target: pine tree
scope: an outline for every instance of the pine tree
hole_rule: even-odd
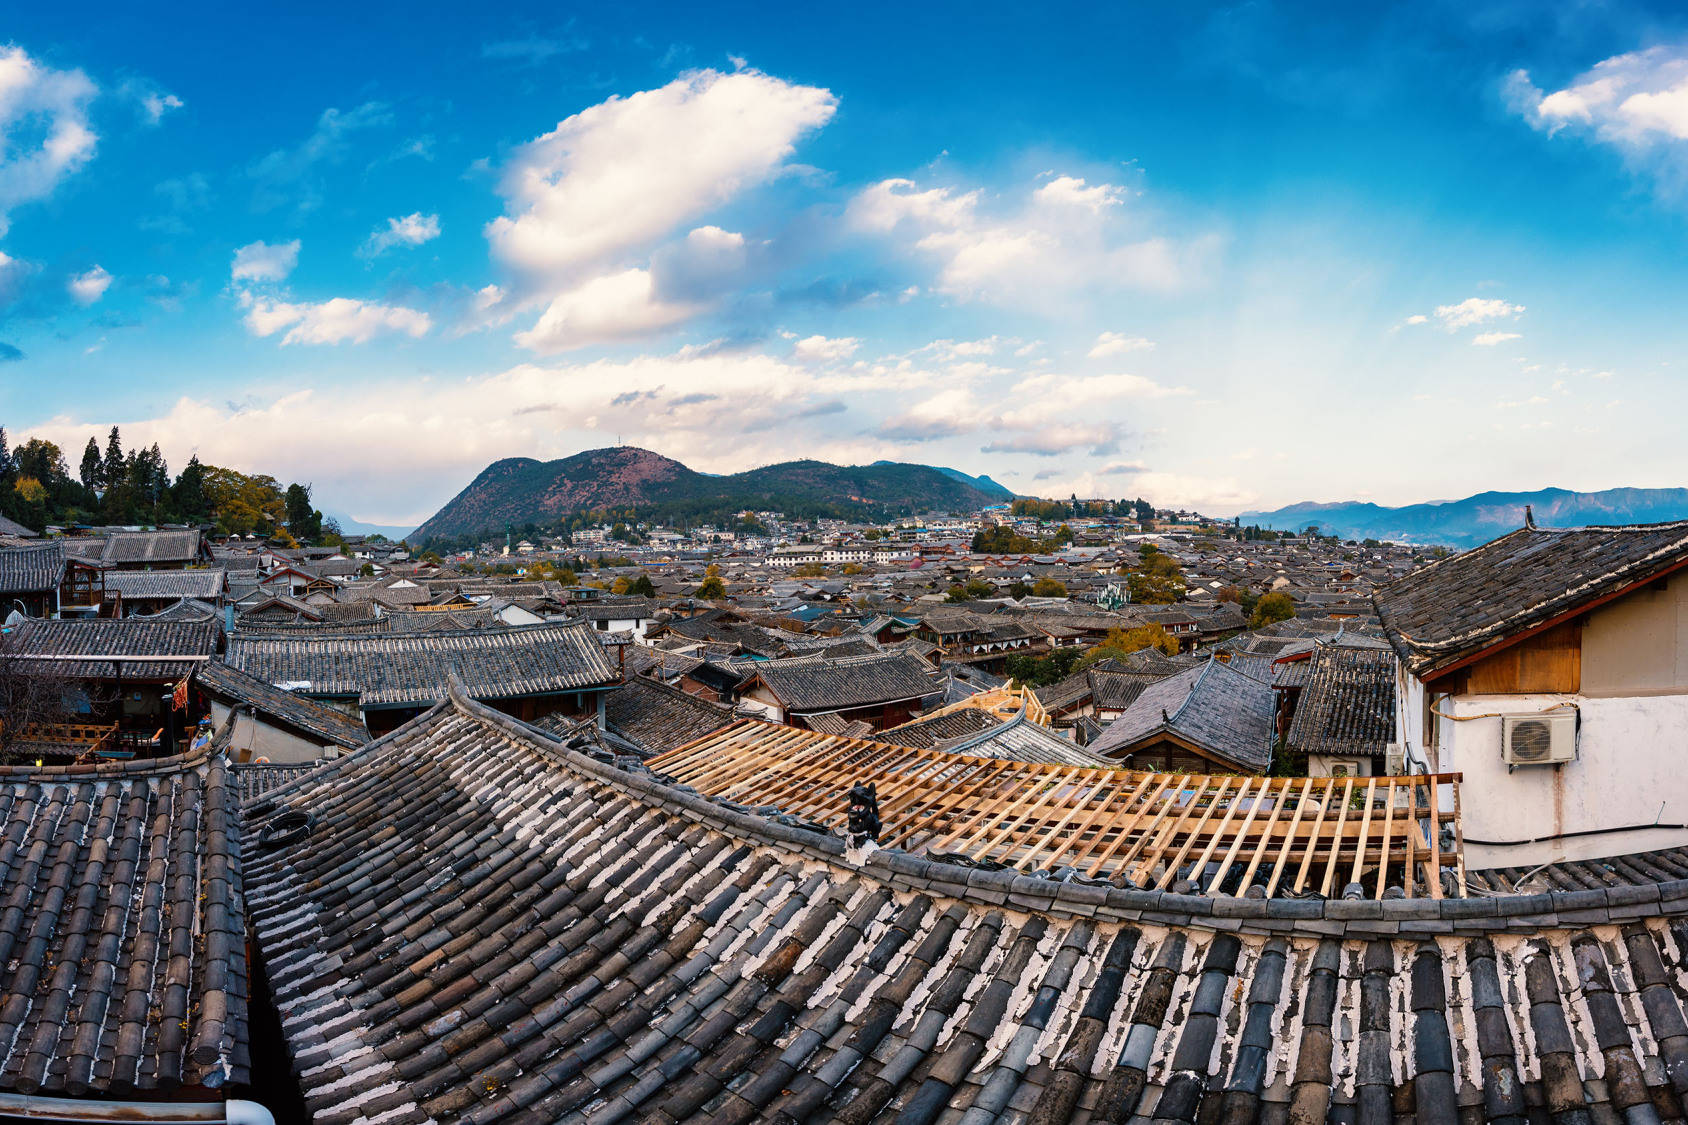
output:
[[[96,437],[90,437],[82,457],[79,473],[80,479],[84,487],[90,490],[100,489],[103,484],[103,462]]]
[[[110,430],[103,465],[103,483],[109,489],[114,489],[127,481],[127,467],[122,448],[119,427],[115,425]]]

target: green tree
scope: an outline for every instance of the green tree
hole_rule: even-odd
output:
[[[110,428],[102,469],[102,479],[107,489],[115,489],[127,480],[127,468],[121,442],[119,427],[114,425]]]
[[[1031,592],[1033,596],[1045,598],[1063,598],[1067,596],[1067,589],[1064,584],[1057,580],[1047,577],[1042,577],[1037,580],[1032,587]]]
[[[1021,600],[1032,594],[1032,587],[1021,581],[1016,580],[1009,586],[1009,596],[1016,600]]]
[[[1085,654],[1079,666],[1086,667],[1105,659],[1122,657],[1152,647],[1170,656],[1179,653],[1179,642],[1160,625],[1152,623],[1128,629],[1122,628],[1110,629],[1104,640]]]
[[[1172,604],[1180,599],[1184,591],[1184,579],[1176,560],[1147,543],[1140,550],[1140,561],[1136,567],[1126,570],[1128,588],[1133,602],[1139,604]]]
[[[655,597],[656,591],[650,577],[646,574],[641,573],[628,584],[627,593],[634,596]]]
[[[706,575],[695,596],[704,600],[722,600],[726,598],[727,594],[724,583],[720,577],[718,565],[710,564],[706,570]]]
[[[1020,686],[1038,688],[1055,684],[1073,673],[1084,654],[1082,649],[1076,646],[1058,648],[1043,656],[1016,655],[1008,657],[1005,663],[1006,672]]]
[[[950,602],[957,603],[989,597],[996,593],[995,587],[990,583],[978,578],[969,578],[965,584],[958,583],[950,587],[946,600]]]
[[[1286,593],[1274,592],[1262,596],[1257,602],[1249,619],[1250,628],[1258,629],[1294,617],[1296,612],[1293,600]]]
[[[86,489],[93,490],[100,489],[103,485],[103,461],[96,437],[90,437],[83,453],[79,474],[81,482]]]
[[[289,485],[284,495],[285,520],[288,529],[295,539],[314,541],[321,535],[322,514],[311,507],[311,485],[294,483]]]
[[[804,563],[792,570],[793,576],[805,578],[815,578],[824,577],[826,572],[824,567],[820,562]]]
[[[180,518],[189,523],[199,523],[209,519],[209,509],[205,485],[205,470],[195,453],[177,479],[173,492],[173,503]]]

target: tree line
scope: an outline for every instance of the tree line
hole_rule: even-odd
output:
[[[0,514],[39,533],[49,526],[183,524],[209,527],[221,534],[253,534],[285,541],[339,543],[339,528],[311,505],[311,485],[297,482],[284,486],[273,477],[203,464],[195,454],[174,478],[158,445],[125,450],[119,426],[110,427],[103,449],[97,437],[89,437],[74,476],[59,445],[38,437],[11,449],[4,427],[0,427]]]

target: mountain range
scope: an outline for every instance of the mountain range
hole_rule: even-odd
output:
[[[1301,531],[1315,524],[1324,534],[1422,544],[1438,544],[1463,548],[1475,546],[1523,526],[1528,504],[1539,527],[1645,523],[1688,518],[1688,488],[1619,488],[1587,493],[1549,487],[1533,492],[1484,492],[1463,499],[1387,507],[1367,502],[1299,503],[1271,511],[1241,513],[1240,523],[1281,530]]]
[[[725,476],[699,473],[670,458],[637,447],[623,446],[586,451],[560,460],[543,462],[529,458],[506,458],[493,463],[413,533],[410,542],[501,533],[508,527],[553,525],[572,513],[635,508],[643,518],[709,521],[736,509],[777,510],[795,515],[896,516],[932,511],[968,511],[1012,499],[1013,493],[986,477],[971,477],[956,470],[882,461],[868,466],[839,466],[812,460],[786,462]]]

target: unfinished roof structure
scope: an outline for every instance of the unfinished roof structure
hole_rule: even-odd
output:
[[[1542,528],[1529,525],[1475,549],[1434,562],[1378,590],[1374,600],[1385,631],[1408,670],[1424,679],[1521,634],[1545,628],[1688,565],[1688,521],[1612,527]]]
[[[1380,899],[1391,879],[1410,870],[1404,889],[1441,896],[1446,867],[1456,888],[1464,886],[1457,828],[1457,777],[1345,779],[1254,778],[1127,771],[1096,762],[1031,762],[973,752],[912,748],[744,720],[650,762],[651,769],[709,795],[749,806],[770,807],[843,831],[845,806],[839,796],[859,781],[877,786],[885,845],[1032,870],[1057,867],[1118,885],[1167,888],[1183,882],[1207,893],[1239,893],[1257,884],[1265,894],[1342,891],[1351,882]],[[1428,811],[1443,795],[1451,811]]]
[[[246,815],[252,828],[284,806],[315,812],[310,836],[247,863],[247,897],[301,1085],[317,1125],[591,1121],[710,1122],[1252,1122],[1675,1119],[1688,1092],[1688,1024],[1675,986],[1688,946],[1679,936],[1688,882],[1508,899],[1335,901],[1195,897],[981,869],[888,850],[847,853],[841,840],[664,785],[641,769],[619,770],[458,695],[380,742],[271,791]]]

